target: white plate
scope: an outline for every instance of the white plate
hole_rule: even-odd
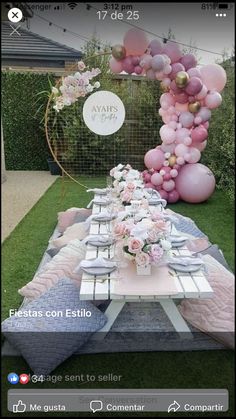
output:
[[[203,265],[202,264],[196,265],[189,265],[187,266],[175,263],[168,263],[168,265],[170,268],[175,270],[179,272],[193,272],[197,271],[202,268]]]
[[[82,270],[86,273],[93,276],[100,276],[109,274],[117,269],[116,265],[115,267],[105,268],[107,267],[97,267],[85,268],[81,267]]]
[[[183,240],[182,242],[171,242],[172,249],[173,248],[178,248],[184,246],[187,240]]]
[[[103,218],[94,216],[93,219],[93,221],[95,221],[100,223],[104,223],[109,222],[115,219],[117,217],[113,216],[104,216]]]
[[[87,244],[88,244],[95,247],[107,247],[113,245],[115,243],[115,239],[111,239],[104,242],[98,240],[96,241],[90,241],[88,240]]]
[[[113,201],[108,201],[106,202],[97,200],[93,202],[95,203],[94,204],[103,206],[107,206],[111,204],[112,202]]]

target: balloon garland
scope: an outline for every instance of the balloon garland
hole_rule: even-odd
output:
[[[155,39],[150,42],[144,32],[133,27],[124,36],[123,45],[115,45],[112,49],[112,57],[109,63],[110,69],[114,74],[124,71],[129,74],[145,75],[147,79],[160,81],[163,93],[160,98],[160,106],[159,113],[164,124],[160,129],[161,144],[145,153],[144,162],[147,169],[143,173],[143,177],[146,187],[157,189],[162,197],[171,203],[177,202],[180,198],[188,202],[201,202],[209,197],[213,193],[215,186],[215,180],[211,171],[205,166],[198,163],[201,157],[201,152],[206,148],[211,111],[220,106],[222,99],[220,94],[226,83],[226,72],[219,64],[210,64],[198,68],[196,57],[192,54],[183,54],[178,43],[169,40],[164,44]]]

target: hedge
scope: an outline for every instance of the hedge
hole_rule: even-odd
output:
[[[47,162],[46,160],[50,154],[48,149],[44,131],[40,122],[43,116],[43,112],[37,112],[38,104],[36,103],[38,91],[48,90],[49,86],[48,75],[44,74],[7,72],[2,72],[2,118],[4,137],[4,146],[6,166],[6,170],[48,170]]]

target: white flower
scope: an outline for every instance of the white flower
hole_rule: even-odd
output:
[[[123,164],[119,164],[114,168],[119,171],[120,170],[125,166]]]
[[[114,178],[118,180],[122,178],[122,173],[118,171],[114,173]]]
[[[86,89],[87,93],[91,93],[93,90],[93,86],[90,84],[89,83],[86,87]]]
[[[172,247],[171,242],[168,242],[170,241],[164,239],[160,239],[160,243],[162,248],[164,249],[162,250],[169,251]]]
[[[139,189],[136,189],[133,193],[133,199],[138,199],[136,200],[142,199],[143,195],[143,191]]]
[[[56,87],[52,87],[52,92],[55,96],[56,95],[60,92],[59,91]]]
[[[94,88],[99,88],[100,86],[100,82],[96,81],[94,84]]]
[[[74,75],[74,78],[79,79],[81,77],[81,73],[80,72],[76,72]]]

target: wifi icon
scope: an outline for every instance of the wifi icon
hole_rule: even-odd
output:
[[[70,2],[69,4],[68,2],[68,5],[72,11],[77,5],[78,4],[74,2]]]

